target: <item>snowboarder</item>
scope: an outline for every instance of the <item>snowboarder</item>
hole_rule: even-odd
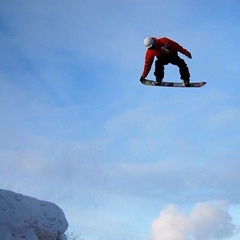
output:
[[[189,70],[185,61],[178,56],[178,52],[182,53],[191,59],[192,57],[190,52],[184,48],[174,41],[165,37],[158,39],[154,37],[148,37],[144,39],[144,44],[147,49],[145,59],[144,69],[140,80],[146,78],[151,69],[151,67],[155,56],[157,59],[155,62],[155,70],[154,74],[156,78],[156,82],[161,85],[162,81],[164,77],[164,66],[170,63],[179,67],[180,76],[183,81],[185,85],[188,85],[190,81],[190,75]]]

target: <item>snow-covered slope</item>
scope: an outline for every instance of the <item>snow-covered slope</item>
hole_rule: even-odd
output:
[[[36,198],[29,197],[9,191],[0,189],[0,240],[5,240],[66,240],[65,232],[68,227],[68,223],[62,210],[56,205],[52,203],[35,199]]]

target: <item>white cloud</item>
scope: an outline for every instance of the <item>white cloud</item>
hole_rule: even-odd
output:
[[[197,203],[190,212],[188,215],[178,210],[178,208],[173,204],[166,206],[161,212],[159,216],[152,224],[152,239],[155,240],[211,240],[218,239],[218,240],[233,236],[234,234],[235,226],[232,222],[232,219],[230,215],[228,210],[228,206],[226,202],[219,201],[215,203],[203,202]]]

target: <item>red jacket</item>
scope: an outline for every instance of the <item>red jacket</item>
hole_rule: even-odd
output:
[[[189,52],[177,43],[172,40],[165,37],[164,38],[160,38],[158,39],[153,37],[152,39],[153,39],[156,45],[157,46],[153,49],[147,49],[145,58],[145,62],[144,69],[142,75],[143,78],[146,78],[151,69],[152,64],[154,60],[154,57],[169,56],[176,54],[178,52],[179,52],[185,55],[188,55]],[[165,51],[164,49],[165,47]]]

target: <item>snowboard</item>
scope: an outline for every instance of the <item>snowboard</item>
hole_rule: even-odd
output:
[[[164,81],[160,84],[152,80],[144,79],[140,79],[141,83],[145,85],[152,86],[170,87],[185,87],[190,88],[188,87],[193,88],[201,87],[205,85],[206,85],[207,82],[190,82],[190,83],[186,85],[183,83],[168,82],[164,82]]]

